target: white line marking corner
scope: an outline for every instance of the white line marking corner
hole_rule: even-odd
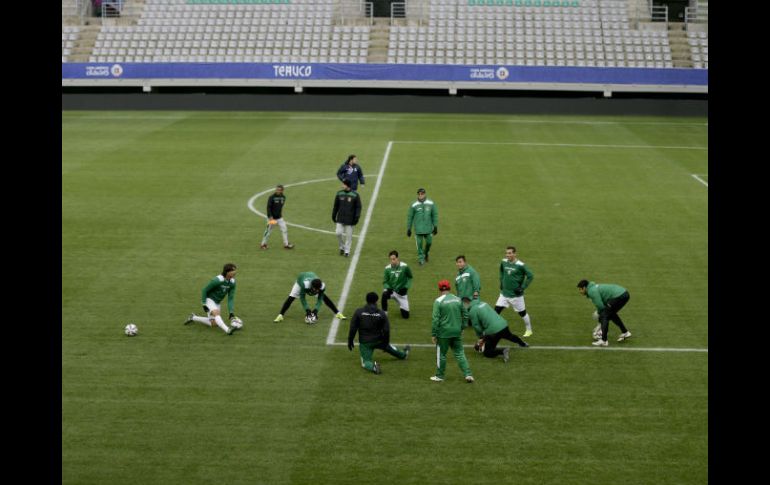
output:
[[[708,182],[704,181],[698,174],[691,174],[691,176],[701,183],[707,187],[708,187]]]

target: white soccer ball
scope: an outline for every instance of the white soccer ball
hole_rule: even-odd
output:
[[[243,327],[243,323],[241,319],[240,318],[236,318],[230,321],[232,327],[240,329]]]
[[[316,323],[317,321],[317,317],[313,314],[311,313],[305,317],[305,323],[310,324]]]
[[[138,328],[135,324],[131,323],[130,323],[125,326],[124,331],[125,335],[130,336],[136,336],[138,333]]]

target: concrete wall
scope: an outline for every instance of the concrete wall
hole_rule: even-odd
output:
[[[341,112],[414,112],[449,113],[607,115],[690,116],[708,116],[708,98],[704,95],[616,95],[610,98],[589,94],[570,93],[545,95],[536,93],[520,92],[515,95],[501,96],[497,93],[484,93],[449,96],[445,92],[435,93],[386,94],[366,92],[346,92],[302,93],[184,92],[127,93],[123,92],[78,92],[62,93],[62,110],[221,110],[244,111],[318,111]]]

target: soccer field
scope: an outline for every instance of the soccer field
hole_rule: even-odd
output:
[[[225,484],[662,484],[700,484],[708,482],[708,120],[704,118],[582,117],[343,113],[175,112],[62,112],[62,482],[76,484]],[[481,275],[481,299],[493,305],[498,295],[498,264],[510,244],[536,275],[525,296],[534,331],[528,349],[512,349],[509,364],[465,350],[477,382],[466,385],[452,355],[448,356],[446,382],[434,383],[436,352],[430,345],[430,315],[438,279],[455,280],[455,256],[462,254]],[[282,323],[272,323],[300,271],[314,271],[326,282],[328,294],[349,318],[369,291],[382,292],[382,274],[393,248],[416,274],[409,296],[412,318],[401,320],[394,300],[390,304],[393,343],[415,345],[406,362],[375,352],[384,372],[376,376],[361,369],[358,351],[345,348],[349,319],[333,329],[333,315],[324,305],[317,325],[306,326],[300,302],[295,301]],[[350,259],[339,256],[331,215],[338,167],[350,153],[358,155],[367,183],[359,189],[364,208]],[[200,290],[228,261],[238,264],[236,310],[245,328],[231,336],[197,323],[182,325],[191,312],[201,313]],[[619,344],[617,327],[610,324],[609,349],[591,347],[593,305],[575,289],[582,278],[627,287],[632,298],[621,314],[634,337]],[[406,214],[421,186],[439,208],[439,228],[426,266],[417,266],[414,238],[406,238]],[[287,186],[284,214],[295,250],[283,250],[277,229],[267,251],[260,250],[266,199],[278,182]],[[524,332],[522,320],[509,308],[502,313],[516,335]],[[136,322],[140,335],[128,339],[122,327]],[[463,341],[470,346],[476,335],[466,329]]]

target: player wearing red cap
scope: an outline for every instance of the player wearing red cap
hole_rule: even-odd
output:
[[[466,382],[470,383],[475,382],[464,352],[462,340],[462,318],[463,308],[461,299],[450,293],[451,287],[448,280],[441,280],[438,284],[440,295],[434,302],[432,316],[432,342],[436,344],[437,362],[436,374],[429,379],[433,381],[440,382],[444,380],[446,365],[446,352],[451,348],[457,362],[465,377]]]

